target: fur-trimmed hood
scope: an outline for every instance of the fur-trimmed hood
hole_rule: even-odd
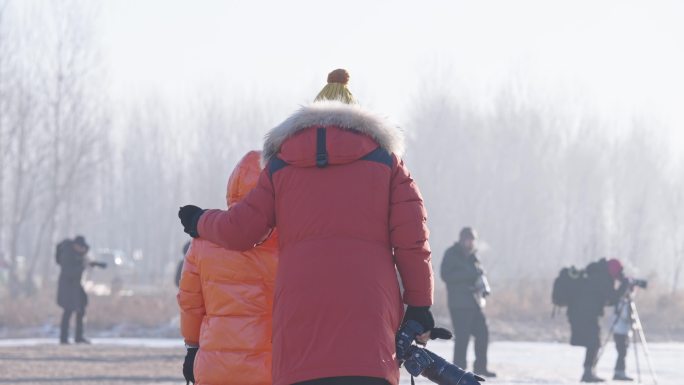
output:
[[[286,140],[302,130],[316,126],[334,126],[367,135],[374,139],[380,147],[399,157],[403,155],[405,147],[404,136],[400,128],[387,120],[356,105],[350,105],[339,102],[316,102],[302,107],[282,123],[273,129],[266,135],[263,149],[262,158],[265,164],[278,154],[282,145]]]

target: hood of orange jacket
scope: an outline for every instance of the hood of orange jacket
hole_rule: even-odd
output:
[[[238,164],[231,174],[228,181],[226,197],[227,205],[229,206],[242,200],[256,185],[261,171],[260,158],[260,152],[256,151],[249,151]]]

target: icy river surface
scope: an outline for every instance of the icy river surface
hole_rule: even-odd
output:
[[[0,339],[0,384],[143,384],[183,384],[181,368],[185,350],[181,341],[177,339],[95,338],[92,345],[77,345],[61,346],[51,339]],[[498,373],[498,378],[486,381],[491,384],[577,384],[580,376],[584,350],[559,343],[517,342],[496,342],[490,345],[490,369]],[[660,385],[684,385],[684,343],[655,343],[649,345],[652,362]],[[610,343],[607,348],[598,366],[598,375],[611,379],[615,356],[614,346]],[[451,342],[430,342],[428,348],[450,360],[452,346]],[[639,358],[643,384],[654,384],[645,357],[642,353]],[[637,376],[634,351],[630,348],[627,364],[629,375]],[[410,385],[410,378],[403,371],[401,385]],[[432,383],[422,378],[416,378],[416,384],[427,384]]]

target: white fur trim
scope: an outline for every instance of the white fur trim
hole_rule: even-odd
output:
[[[379,146],[401,158],[405,150],[404,135],[400,128],[383,118],[363,109],[357,105],[350,105],[335,101],[326,101],[324,102],[316,102],[302,107],[282,123],[270,131],[266,136],[263,149],[263,160],[265,164],[279,152],[282,144],[289,138],[301,130],[316,126],[335,126],[368,135],[378,142]]]

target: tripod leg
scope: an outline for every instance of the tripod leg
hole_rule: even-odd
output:
[[[616,327],[620,317],[619,316],[622,312],[626,304],[622,303],[616,309],[617,315],[612,323],[607,335],[601,345],[597,354],[594,362],[594,366],[596,366],[602,355],[605,350],[605,348],[609,342],[614,333]]]
[[[614,322],[609,331],[606,337],[603,342],[599,348],[599,349],[594,360],[594,366],[596,366],[602,355],[605,350],[605,348],[613,335],[614,330],[615,326],[615,322]]]
[[[638,335],[640,341],[645,355],[650,374],[655,385],[657,385],[657,378],[651,361],[650,354],[639,316],[636,307],[632,301],[632,312],[635,319],[636,320],[635,325],[635,336]]]
[[[635,355],[635,362],[637,371],[637,375],[638,383],[641,383],[641,375],[639,359],[638,348],[638,342],[637,335],[638,335],[634,327],[633,328],[633,343],[634,347],[633,348]]]

